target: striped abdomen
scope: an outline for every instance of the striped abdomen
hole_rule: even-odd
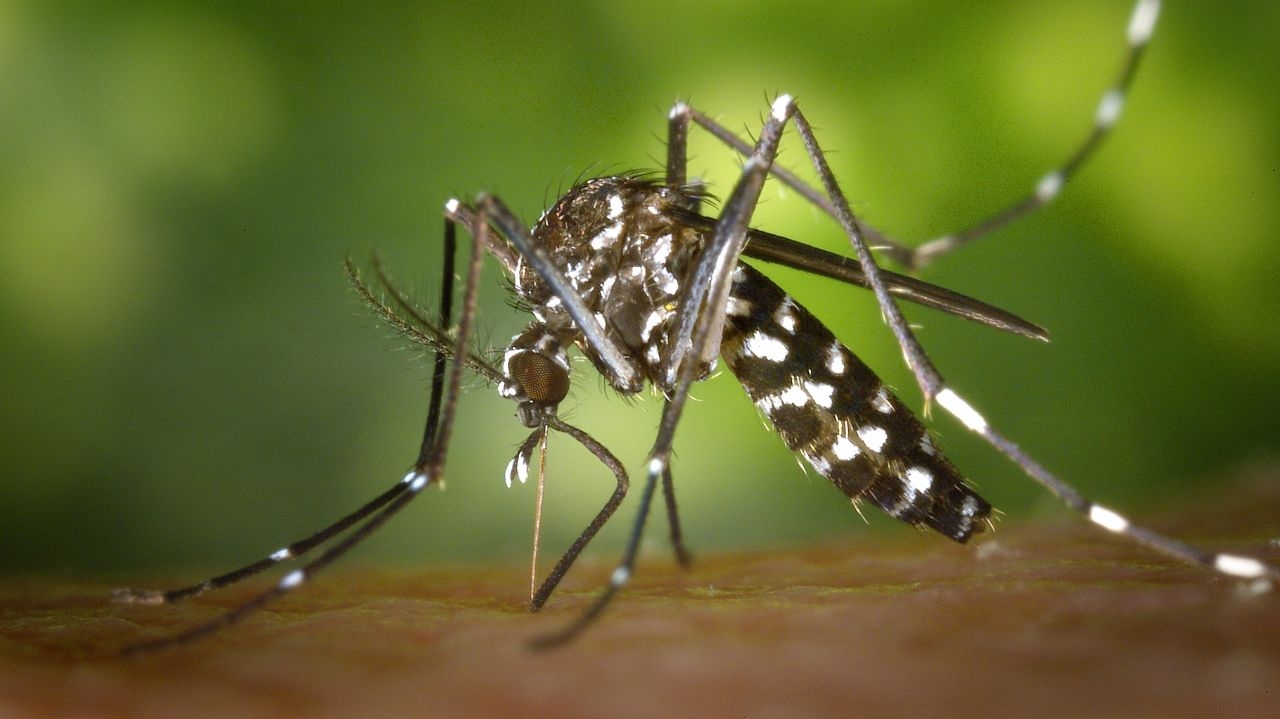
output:
[[[741,262],[735,270],[721,353],[757,407],[765,413],[788,446],[853,500],[868,499],[892,516],[917,525],[925,525],[961,543],[980,530],[992,507],[967,485],[952,464],[936,449],[926,428],[847,347],[840,343],[820,321],[759,272]]]

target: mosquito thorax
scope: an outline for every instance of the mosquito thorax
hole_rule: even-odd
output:
[[[679,222],[680,213],[698,207],[703,197],[698,188],[665,186],[653,180],[628,174],[590,179],[572,188],[544,213],[532,230],[533,242],[546,252],[581,298],[604,333],[623,351],[634,377],[622,379],[603,360],[568,317],[561,300],[523,257],[514,271],[514,287],[546,331],[556,333],[565,344],[576,344],[615,390],[627,395],[639,392],[647,381],[667,390],[662,370],[681,294],[682,282],[705,242],[700,232]]]

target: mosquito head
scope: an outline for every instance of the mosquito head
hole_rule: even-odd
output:
[[[513,396],[520,402],[517,412],[519,418],[526,427],[535,427],[545,423],[549,416],[554,415],[557,407],[567,394],[570,386],[568,370],[552,358],[533,351],[521,350],[511,355],[507,362],[508,377],[504,382],[504,387],[509,383],[516,392]]]
[[[570,387],[570,370],[562,339],[545,325],[536,322],[520,334],[515,336],[505,353],[499,390],[501,395],[518,403],[518,416],[524,425],[531,428],[544,424],[546,420],[554,415],[559,404],[566,396]]]

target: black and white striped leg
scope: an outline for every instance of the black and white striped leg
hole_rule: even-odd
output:
[[[234,584],[285,562],[296,560],[368,517],[404,492],[408,486],[405,481],[400,481],[361,507],[307,538],[291,543],[256,562],[192,585],[171,590],[116,589],[113,593],[113,599],[120,602],[148,604],[173,603]],[[443,276],[446,280],[442,287],[439,313],[442,322],[449,322],[452,315],[452,286],[456,249],[456,222],[446,219],[444,237]],[[418,462],[424,461],[439,422],[440,402],[431,400]],[[447,352],[436,350],[430,397],[442,397]],[[348,260],[345,268],[358,289],[364,289],[352,264]],[[367,302],[377,305],[377,300],[365,289],[363,294]],[[403,307],[413,307],[398,293],[395,300]],[[375,262],[380,277],[389,289],[395,289],[385,282],[380,263]],[[387,310],[382,314],[398,319],[394,313]]]
[[[285,575],[272,587],[213,619],[183,632],[131,645],[122,650],[127,654],[139,654],[188,642],[215,632],[250,615],[268,603],[299,587],[313,575],[355,547],[414,499],[426,486],[442,478],[450,435],[467,363],[454,361],[446,381],[433,382],[428,416],[435,419],[434,432],[426,436],[419,460],[398,484],[364,507],[338,523],[343,529],[360,520],[347,520],[358,515],[368,518],[313,560]],[[456,330],[453,357],[467,357],[473,329],[487,225],[476,223],[469,228],[474,238],[464,288],[462,311]],[[285,548],[247,569],[261,565],[265,568],[294,557],[291,549]],[[340,531],[331,527],[318,534],[328,539]],[[451,274],[445,281],[445,292],[452,293]],[[442,323],[447,325],[452,319],[443,316]],[[261,571],[257,569],[243,576]]]
[[[769,170],[774,161],[782,132],[795,107],[793,99],[786,94],[775,99],[754,151],[744,164],[743,172],[723,207],[713,236],[685,281],[685,293],[676,312],[676,327],[664,365],[663,387],[669,388],[657,436],[647,462],[644,489],[627,548],[607,587],[594,603],[566,629],[535,641],[535,646],[541,648],[555,646],[574,637],[598,617],[616,594],[630,579],[643,530],[658,482],[663,481],[674,523],[674,502],[670,489],[670,458],[676,429],[693,382],[701,379],[719,352],[734,267],[745,243],[747,229]],[[677,529],[673,529],[672,538],[677,547],[677,556],[683,555]]]
[[[1124,535],[1156,550],[1179,559],[1201,565],[1232,577],[1275,582],[1280,576],[1280,570],[1251,557],[1208,552],[1135,525],[1113,510],[1084,499],[1076,490],[1041,466],[1015,444],[996,432],[977,410],[946,384],[914,336],[889,292],[845,198],[827,164],[810,126],[798,109],[794,114],[795,125],[836,212],[836,216],[853,246],[887,322],[892,329],[909,366],[928,402],[934,401],[1016,464],[1029,476],[1091,521],[1109,531]]]
[[[617,509],[627,492],[629,481],[623,466],[605,447],[581,430],[560,420],[553,413],[541,418],[545,426],[573,437],[614,474],[617,484],[615,491],[533,594],[529,604],[535,611],[543,606],[581,552]],[[394,309],[381,301],[362,283],[352,267],[347,269],[357,290],[369,305],[391,325],[411,339],[452,357],[456,350],[447,333],[426,318],[394,285],[375,258],[379,280],[396,305]],[[497,228],[505,237],[509,233],[518,237],[511,244],[526,247],[532,242],[527,231],[496,197],[482,197],[474,207],[452,200],[445,206],[446,217],[470,227],[482,222]],[[512,255],[509,247],[489,236],[476,238],[514,275],[519,262],[528,262],[542,275],[541,259]],[[673,489],[669,474],[665,477],[664,491],[672,534],[673,548],[681,564],[688,564],[688,553],[683,544]],[[528,474],[532,453],[541,432],[536,430],[517,451],[507,468],[507,482],[524,481]],[[503,382],[503,373],[472,352],[465,357],[466,365],[492,382]],[[566,306],[582,301],[571,288],[567,288]]]
[[[544,605],[579,555],[610,518],[624,499],[629,487],[628,474],[620,461],[605,447],[584,431],[552,415],[545,419],[545,426],[532,433],[518,449],[507,467],[505,475],[508,487],[517,482],[524,483],[528,477],[532,453],[538,444],[543,429],[552,429],[567,435],[579,442],[615,476],[616,488],[602,508],[565,553],[531,597],[530,608],[535,612]],[[390,325],[417,343],[453,358],[456,348],[447,332],[421,314],[421,310],[397,289],[397,285],[385,272],[376,256],[373,263],[383,290],[390,294],[396,306],[392,308],[382,301],[363,283],[353,265],[347,264],[348,273],[356,290],[369,306]],[[502,372],[473,352],[467,356],[465,361],[468,368],[495,384],[503,380]],[[445,208],[449,216],[470,225],[479,215],[464,205],[451,201]],[[678,526],[678,517],[671,520]],[[678,556],[684,547],[677,547]]]
[[[1053,200],[1093,154],[1110,133],[1121,116],[1126,99],[1145,49],[1153,34],[1160,10],[1160,0],[1137,0],[1126,29],[1126,50],[1120,70],[1114,82],[1101,96],[1093,118],[1093,124],[1085,139],[1062,165],[1042,176],[1029,194],[1002,211],[961,231],[933,239],[912,249],[877,232],[870,232],[868,239],[877,247],[883,246],[895,260],[910,268],[921,268],[938,258],[1017,219],[1033,212]]]
[[[1042,176],[1029,194],[1003,210],[962,230],[935,238],[914,248],[865,223],[861,225],[863,235],[869,245],[885,252],[892,259],[905,267],[918,269],[946,254],[1044,206],[1057,197],[1067,182],[1075,175],[1109,135],[1119,119],[1142,56],[1155,27],[1160,10],[1160,0],[1137,0],[1126,29],[1126,52],[1117,78],[1103,94],[1096,109],[1090,133],[1062,165]],[[674,175],[672,161],[677,157],[683,162],[690,123],[696,124],[746,157],[751,154],[753,146],[709,116],[682,102],[670,110],[668,140],[668,179],[675,177],[683,181],[686,171],[682,163]],[[826,195],[783,167],[770,167],[771,174],[832,217],[836,217],[836,210]]]
[[[1156,551],[1180,560],[1201,566],[1233,578],[1258,581],[1273,585],[1280,581],[1280,568],[1248,556],[1213,552],[1185,543],[1137,525],[1111,508],[1091,501],[1043,467],[1014,443],[995,431],[983,416],[950,388],[945,388],[936,397],[937,402],[951,413],[969,429],[980,436],[1016,464],[1028,475],[1074,510],[1082,514],[1091,522],[1107,531],[1125,536]]]
[[[169,604],[198,596],[206,592],[226,587],[270,569],[282,563],[298,559],[376,512],[405,491],[406,486],[403,481],[396,484],[357,510],[310,536],[290,544],[251,564],[188,586],[170,590],[151,590],[131,588],[114,589],[112,596],[114,601],[129,603],[150,604]]]

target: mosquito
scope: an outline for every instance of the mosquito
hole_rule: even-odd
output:
[[[674,552],[681,565],[690,563],[680,526],[670,462],[676,433],[691,388],[723,361],[787,446],[855,503],[873,503],[891,516],[963,543],[990,524],[992,509],[942,453],[925,425],[821,321],[743,257],[797,268],[871,290],[924,398],[925,407],[939,406],[1089,522],[1171,557],[1269,587],[1280,578],[1280,569],[1248,556],[1207,551],[1134,524],[1115,510],[1087,499],[998,432],[935,368],[900,311],[898,301],[910,301],[1029,338],[1048,340],[1045,329],[979,300],[879,267],[871,248],[909,269],[917,269],[1052,201],[1109,134],[1118,119],[1160,11],[1159,0],[1138,0],[1126,28],[1126,50],[1119,74],[1098,103],[1090,132],[1063,164],[1041,177],[1024,198],[974,226],[912,248],[855,218],[807,118],[791,95],[777,96],[754,142],[748,142],[687,103],[677,103],[669,113],[665,175],[616,175],[590,179],[570,189],[529,229],[498,197],[482,194],[472,203],[450,200],[445,204],[443,286],[436,317],[415,307],[375,261],[377,290],[348,261],[347,274],[366,303],[394,328],[435,352],[426,428],[418,459],[404,478],[362,507],[322,530],[237,570],[173,591],[118,590],[119,600],[144,603],[171,603],[217,589],[329,546],[264,591],[206,624],[131,647],[135,652],[179,644],[216,631],[296,588],[371,534],[429,486],[442,482],[463,375],[477,372],[517,405],[516,416],[531,431],[507,466],[507,481],[528,479],[533,453],[543,449],[551,430],[580,442],[616,479],[616,490],[531,596],[530,609],[541,609],[581,552],[621,504],[631,484],[622,462],[586,432],[561,420],[557,412],[571,385],[570,349],[576,349],[618,394],[633,395],[652,387],[665,398],[659,427],[644,470],[637,512],[622,557],[601,594],[567,626],[533,641],[538,648],[562,644],[589,626],[629,581],[657,488],[661,484]],[[835,254],[750,226],[765,181],[771,175],[838,222],[853,249],[853,258]],[[488,254],[510,275],[516,299],[533,317],[493,364],[472,349],[480,268]],[[715,217],[703,214],[707,190],[687,177],[687,141],[692,127],[701,128],[745,157],[740,176]],[[799,137],[821,187],[813,187],[775,163],[783,131],[789,124]],[[456,324],[452,307],[458,227],[472,237]]]

